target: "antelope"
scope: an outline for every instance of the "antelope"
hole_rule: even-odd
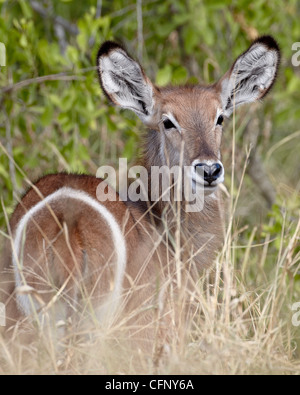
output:
[[[14,211],[9,224],[10,241],[2,265],[2,300],[6,303],[9,325],[13,325],[21,319],[53,305],[60,298],[66,310],[72,306],[76,310],[87,294],[99,321],[121,319],[121,311],[138,312],[130,316],[132,325],[147,325],[156,319],[158,310],[163,309],[165,285],[172,283],[179,288],[188,276],[196,280],[204,269],[212,266],[217,251],[222,247],[225,210],[220,191],[225,172],[221,159],[221,147],[224,119],[230,117],[236,107],[262,99],[270,90],[276,78],[280,60],[280,50],[275,40],[269,36],[263,36],[255,41],[234,63],[230,70],[217,82],[212,85],[174,86],[159,88],[151,82],[138,62],[133,59],[122,46],[114,42],[105,42],[98,51],[97,64],[100,84],[109,101],[120,108],[131,110],[142,120],[148,130],[144,138],[141,165],[146,169],[151,186],[151,169],[155,166],[161,167],[186,166],[190,169],[189,184],[204,195],[203,208],[197,212],[188,212],[185,200],[168,202],[161,198],[154,202],[148,190],[148,201],[123,201],[119,195],[115,202],[109,199],[100,202],[96,195],[100,184],[109,196],[116,193],[105,181],[93,176],[70,174],[56,174],[44,176],[27,192]],[[173,196],[177,194],[173,183],[170,188]]]

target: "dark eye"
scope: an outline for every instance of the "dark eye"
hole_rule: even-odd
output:
[[[224,116],[222,115],[220,115],[217,121],[217,125],[218,125],[222,126],[224,122]]]
[[[175,126],[170,119],[165,119],[163,122],[165,129],[168,129],[166,130],[176,128]]]

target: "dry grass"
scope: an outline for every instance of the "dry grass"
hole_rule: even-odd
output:
[[[286,232],[289,240],[282,248],[271,272],[266,263],[270,246],[268,234],[264,245],[256,246],[250,238],[248,246],[244,246],[240,262],[235,258],[237,248],[234,225],[228,232],[226,242],[216,261],[216,267],[213,273],[206,273],[192,289],[183,290],[186,297],[173,302],[181,311],[188,300],[191,313],[189,322],[183,317],[171,340],[169,356],[161,361],[159,368],[155,368],[150,358],[146,357],[140,350],[129,345],[126,336],[126,321],[123,328],[118,324],[107,329],[100,328],[96,323],[81,331],[66,330],[61,338],[57,337],[53,330],[46,326],[41,330],[31,326],[30,330],[33,340],[21,343],[17,329],[13,338],[7,342],[0,336],[0,374],[147,374],[151,373],[170,374],[285,374],[300,374],[300,361],[297,346],[299,342],[299,330],[292,326],[291,300],[294,290],[293,276],[286,274],[298,271],[299,255],[293,253],[300,234],[300,221],[294,232],[290,233],[289,223],[282,231],[282,239],[286,241]],[[249,267],[257,258],[258,279],[265,279],[254,287],[249,273],[253,268]]]
[[[121,327],[117,326],[105,330],[94,325],[88,329],[77,333],[67,331],[58,342],[53,330],[48,330],[47,326],[42,330],[31,328],[35,338],[31,342],[19,343],[18,334],[11,340],[6,343],[1,337],[0,364],[0,374],[138,374],[142,373],[147,374],[156,372],[162,374],[254,374],[258,373],[287,374],[300,374],[300,362],[296,347],[296,329],[292,325],[289,300],[291,283],[287,282],[286,275],[287,264],[292,270],[292,263],[287,257],[294,243],[292,234],[291,241],[278,259],[276,272],[273,278],[269,278],[264,286],[253,290],[235,269],[232,261],[226,258],[227,251],[219,257],[213,283],[210,276],[204,276],[195,286],[194,290],[188,292],[190,304],[193,305],[193,315],[188,325],[183,321],[176,331],[177,338],[173,338],[169,357],[161,362],[159,369],[155,370],[151,360],[147,358],[137,349],[129,347]]]

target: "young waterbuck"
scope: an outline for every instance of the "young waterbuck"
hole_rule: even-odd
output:
[[[228,72],[215,84],[208,86],[186,86],[159,88],[150,81],[139,64],[128,55],[124,48],[113,42],[104,43],[98,53],[97,63],[101,86],[108,99],[117,106],[133,111],[149,129],[144,140],[141,164],[148,176],[146,184],[140,187],[147,191],[148,201],[124,201],[120,198],[99,201],[99,185],[108,197],[115,194],[113,189],[102,180],[92,176],[65,174],[48,175],[39,180],[26,194],[12,216],[9,226],[11,238],[3,264],[2,287],[2,299],[7,305],[8,322],[12,325],[21,318],[42,314],[60,303],[68,312],[92,309],[101,325],[121,320],[126,311],[129,325],[137,332],[139,326],[149,327],[160,317],[167,316],[170,308],[165,291],[170,284],[176,291],[196,280],[203,269],[212,265],[216,252],[222,244],[224,232],[224,211],[218,186],[224,182],[224,167],[221,161],[222,124],[225,118],[230,116],[236,107],[262,99],[268,92],[275,81],[280,59],[279,47],[273,38],[265,36],[255,41],[246,52],[239,57]],[[151,179],[153,167],[168,169],[176,166],[180,169],[187,168],[186,179],[175,180],[174,174],[170,174],[168,187],[170,202],[163,198],[166,188]],[[182,193],[180,199],[175,199],[182,184],[188,184],[192,191],[202,196],[196,210],[187,210],[187,200]],[[153,200],[153,188],[159,191],[159,199]],[[145,336],[151,341],[152,335],[148,332]]]

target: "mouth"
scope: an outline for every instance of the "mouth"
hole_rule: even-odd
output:
[[[204,184],[193,178],[192,181],[193,190],[194,189],[203,189],[203,190],[211,193],[217,190],[219,184]]]

